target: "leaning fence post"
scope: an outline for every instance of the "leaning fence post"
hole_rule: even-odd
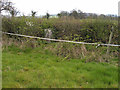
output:
[[[112,25],[110,34],[109,38],[109,42],[107,43],[110,44],[111,43],[113,34],[114,28]],[[109,54],[110,48],[110,46],[108,45],[107,50],[107,54]]]

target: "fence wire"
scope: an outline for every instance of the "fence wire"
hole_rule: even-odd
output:
[[[110,46],[119,47],[120,45],[110,44],[104,44],[94,43],[80,42],[75,41],[63,40],[55,39],[45,38],[32,36],[24,35],[11,33],[3,32],[1,33],[11,35],[17,36],[30,38],[37,39],[46,40],[50,41],[63,42],[73,43],[80,44],[86,44],[93,45],[97,45],[96,48],[100,46]]]

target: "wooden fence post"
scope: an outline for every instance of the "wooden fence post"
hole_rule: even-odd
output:
[[[111,43],[114,30],[114,27],[112,25],[110,34],[109,38],[109,40],[108,44],[112,44]],[[107,52],[107,56],[109,54],[110,50],[110,46],[108,45]]]

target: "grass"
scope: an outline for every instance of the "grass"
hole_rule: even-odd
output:
[[[50,52],[50,51],[44,49],[40,47],[34,48],[35,49],[29,48],[21,49],[17,47],[13,46],[9,46],[8,49],[4,50],[3,49],[2,58],[2,63],[3,67],[2,69],[3,79],[3,83],[2,81],[3,88],[117,88],[118,86],[118,67],[114,65],[106,63],[90,62],[86,63],[85,64],[84,59],[70,59],[68,60],[62,57],[58,57]]]

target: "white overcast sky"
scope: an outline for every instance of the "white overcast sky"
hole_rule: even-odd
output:
[[[25,14],[26,15],[30,15],[31,11],[32,10],[37,11],[37,15],[39,16],[40,15],[45,15],[46,13],[47,12],[51,14],[56,14],[63,10],[66,11],[70,11],[74,9],[78,10],[79,9],[83,11],[84,12],[92,13],[103,14],[117,14],[118,16],[118,3],[120,0],[11,0],[14,4],[14,5],[20,12]]]

